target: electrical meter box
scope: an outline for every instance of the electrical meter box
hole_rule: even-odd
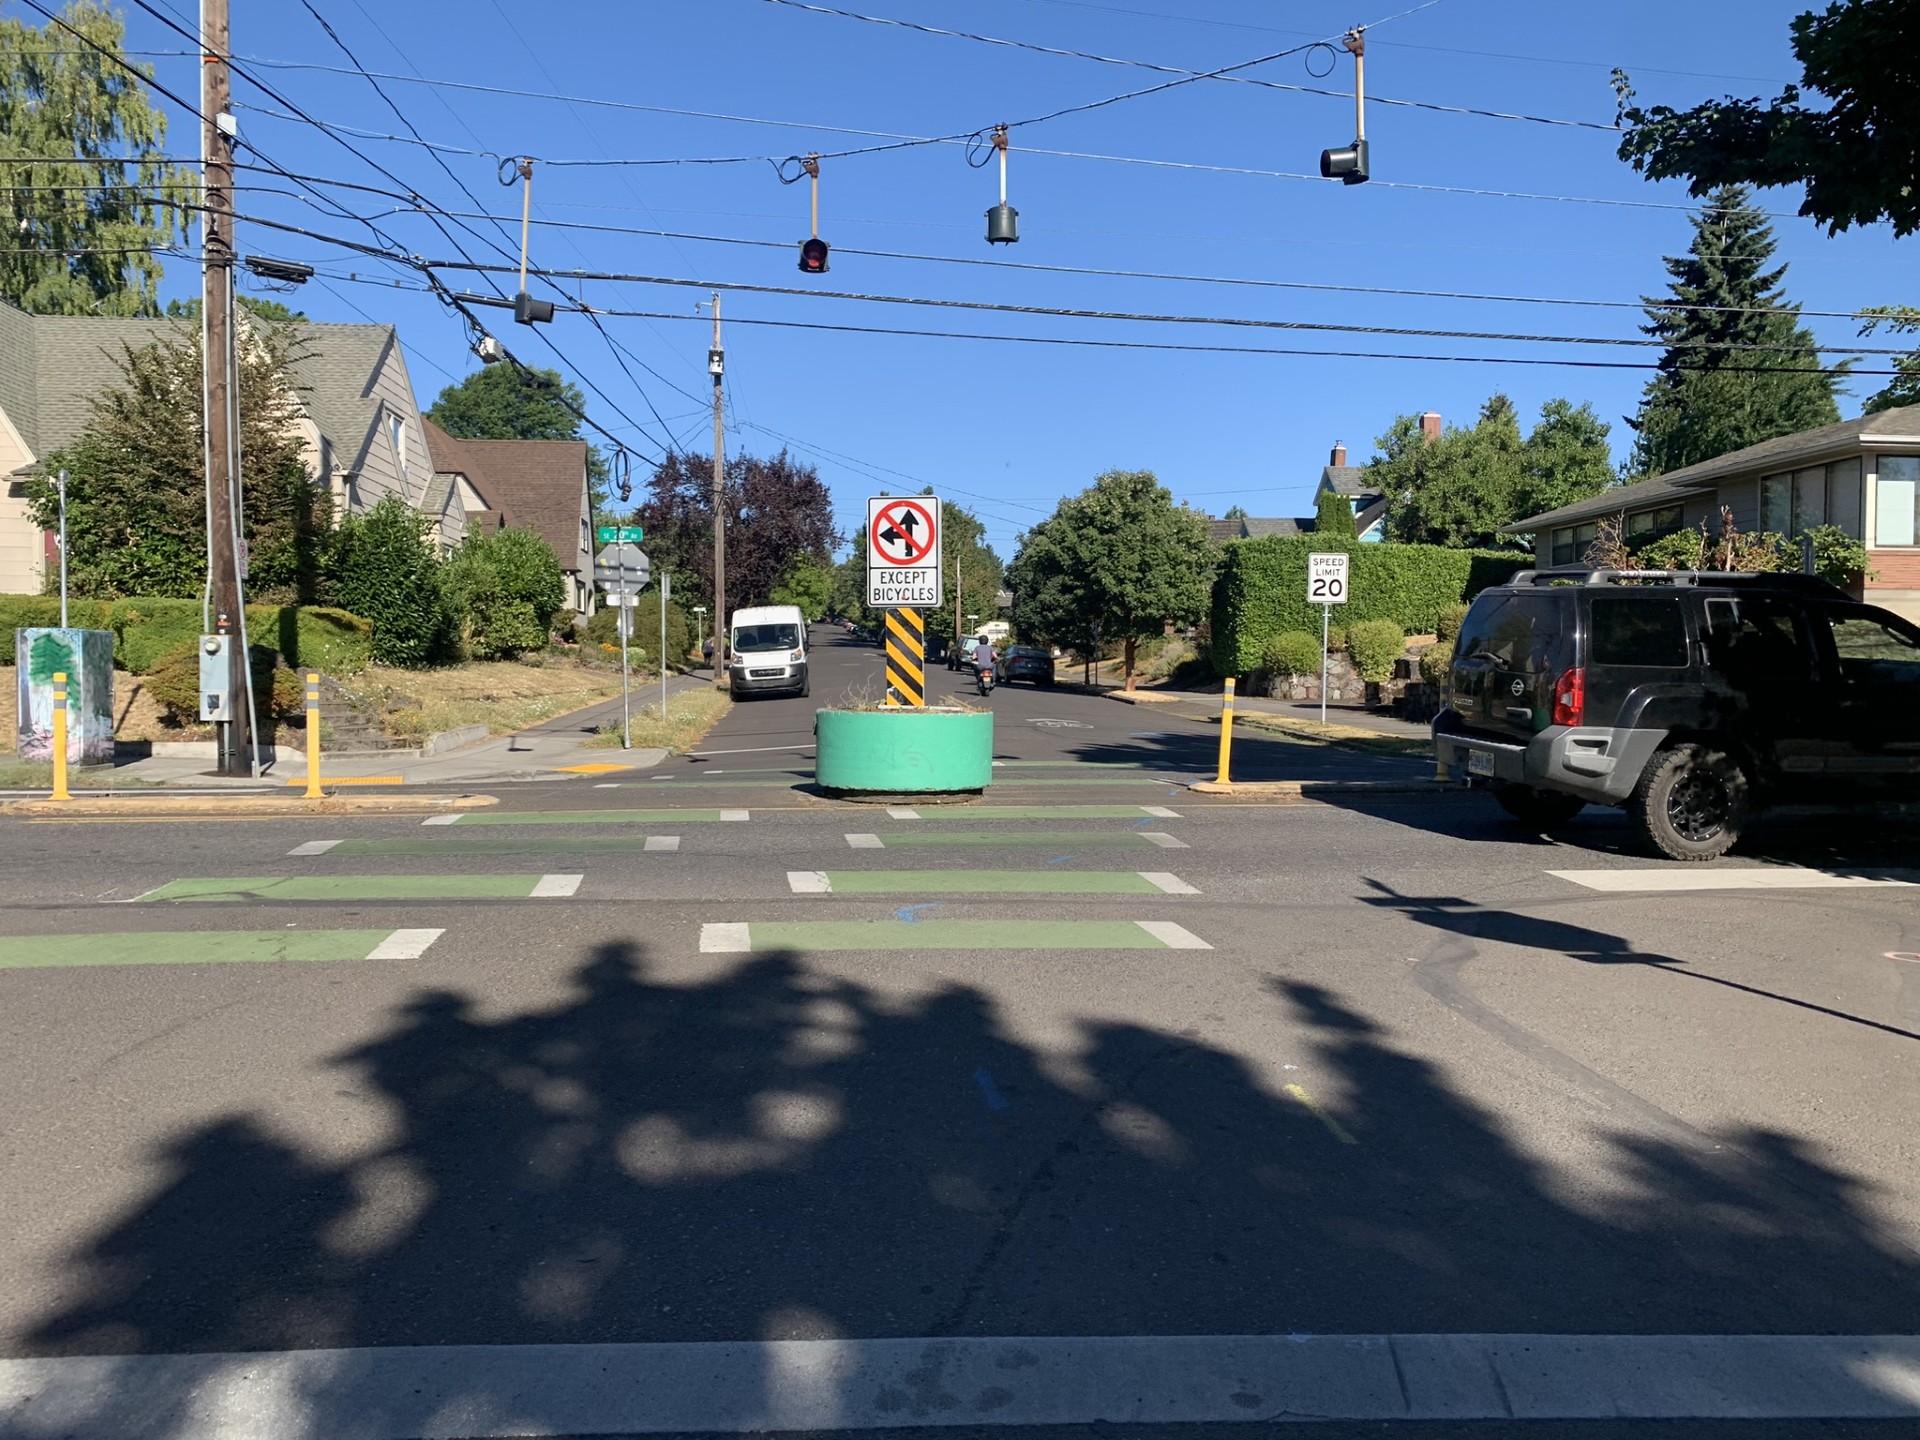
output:
[[[231,637],[224,635],[201,635],[199,647],[200,706],[199,717],[202,721],[230,722],[234,719],[231,689]]]

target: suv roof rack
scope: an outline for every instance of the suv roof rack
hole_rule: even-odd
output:
[[[1507,583],[1516,587],[1561,584],[1577,584],[1593,586],[1652,580],[1679,585],[1732,585],[1846,597],[1844,590],[1819,576],[1795,572],[1752,572],[1568,567],[1543,570],[1524,570],[1516,572]]]

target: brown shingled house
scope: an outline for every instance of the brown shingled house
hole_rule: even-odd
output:
[[[566,606],[585,616],[593,609],[591,517],[586,443],[577,441],[479,440],[455,439],[430,419],[422,417],[422,425],[436,477],[452,484],[466,513],[469,533],[490,533],[508,527],[534,530],[548,540],[559,560],[567,588]]]

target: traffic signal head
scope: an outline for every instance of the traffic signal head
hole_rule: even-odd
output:
[[[823,274],[829,271],[829,248],[827,243],[816,236],[801,243],[798,267],[804,274]]]
[[[1369,148],[1366,139],[1357,139],[1350,147],[1323,150],[1320,161],[1320,172],[1324,178],[1337,178],[1347,185],[1365,183],[1369,177]]]
[[[517,323],[529,325],[537,323],[551,323],[555,313],[554,302],[534,299],[529,293],[523,291],[516,294],[514,305],[514,317]]]

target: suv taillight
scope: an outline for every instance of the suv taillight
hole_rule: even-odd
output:
[[[1553,695],[1552,724],[1557,725],[1576,726],[1583,723],[1585,695],[1585,677],[1583,668],[1573,668],[1563,673],[1555,683]]]

